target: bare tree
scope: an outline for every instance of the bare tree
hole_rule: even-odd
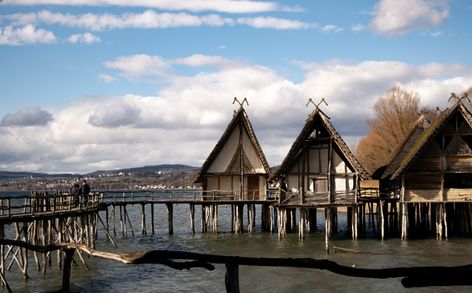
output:
[[[391,154],[411,129],[419,117],[418,111],[419,109],[419,96],[417,93],[403,89],[397,86],[395,86],[390,89],[385,97],[379,99],[374,106],[375,118],[368,122],[370,130],[368,134],[360,141],[356,151],[356,155],[361,162],[371,173],[375,172],[378,168],[387,164]]]

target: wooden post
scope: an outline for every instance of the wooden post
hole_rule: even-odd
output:
[[[229,293],[238,293],[240,292],[239,285],[239,266],[236,264],[231,263],[227,263],[225,264],[227,271],[225,277],[226,292]]]
[[[306,213],[306,209],[302,208],[300,208],[300,212],[299,227],[299,240],[303,242],[305,237],[305,231]]]
[[[206,207],[207,206],[203,205],[201,207],[201,232],[204,233],[207,231],[206,214]]]
[[[105,227],[107,232],[109,232],[109,215],[108,206],[106,206],[105,211],[105,220],[106,224]]]
[[[235,231],[235,205],[232,204],[230,205],[231,209],[231,232],[234,233]]]
[[[354,207],[353,208],[352,214],[353,220],[352,218],[353,224],[353,230],[352,232],[353,240],[357,240],[358,238],[358,210],[359,206],[358,205]]]
[[[445,230],[444,234],[447,241],[448,238],[448,231],[447,222],[447,218],[446,203],[443,203],[443,211],[444,227],[444,232]]]
[[[151,203],[151,232],[153,236],[155,234],[155,230],[154,215],[154,203]]]
[[[62,283],[62,287],[61,291],[64,292],[69,292],[70,290],[71,267],[75,250],[76,249],[64,249],[64,254],[65,254],[64,258],[63,275]]]
[[[119,208],[120,220],[120,228],[122,237],[123,239],[125,237],[124,228],[125,230],[124,226],[125,224],[123,218],[123,208],[120,204]]]
[[[283,216],[284,218],[284,234],[286,233],[290,233],[292,232],[291,227],[292,229],[292,223],[291,225],[292,220],[291,215],[292,215],[291,210],[290,208],[286,208],[285,207]]]
[[[287,210],[284,208],[279,207],[278,210],[278,236],[279,240],[283,239],[286,235],[287,219]]]
[[[212,233],[216,234],[218,229],[218,206],[217,204],[213,204],[210,206],[211,222],[211,227]]]
[[[331,228],[330,227],[330,223],[331,219],[330,212],[331,209],[329,207],[325,207],[325,249],[327,254],[329,254],[329,236],[330,238],[329,232]]]
[[[243,213],[244,209],[244,205],[242,204],[237,204],[235,208],[235,233],[240,234],[238,233],[242,233],[243,229],[243,220],[244,216]]]
[[[402,224],[401,231],[402,229],[401,236],[401,240],[407,240],[408,234],[408,211],[407,204],[405,201],[405,181],[404,174],[402,174],[401,179],[401,186],[400,199],[402,207]]]
[[[380,213],[381,221],[380,221],[381,238],[382,242],[384,239],[385,229],[384,212],[384,201],[382,200],[379,201],[380,205]]]
[[[113,233],[116,238],[116,207],[113,203],[112,208],[112,215],[113,229]]]
[[[195,205],[193,204],[189,204],[190,214],[190,222],[191,230],[192,234],[195,234]]]
[[[145,204],[141,204],[142,210],[141,221],[142,235],[147,235],[146,226],[146,221],[145,208]]]
[[[247,207],[248,226],[248,234],[252,234],[253,232],[253,206],[252,204],[248,204]]]
[[[168,212],[168,231],[169,235],[173,235],[173,204],[171,203],[166,203],[167,208]]]

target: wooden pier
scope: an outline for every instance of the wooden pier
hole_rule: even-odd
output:
[[[165,218],[161,213],[159,219],[167,218],[167,233],[171,236],[174,232],[174,206],[188,206],[189,224],[191,233],[220,233],[219,210],[224,207],[231,209],[231,233],[254,233],[258,216],[259,230],[279,234],[279,239],[283,239],[287,233],[297,233],[301,242],[312,233],[325,233],[326,251],[329,252],[329,240],[334,234],[343,233],[344,237],[366,237],[382,239],[389,237],[400,237],[403,205],[398,197],[384,194],[360,192],[354,204],[338,195],[335,201],[330,204],[313,202],[309,205],[296,202],[284,203],[278,193],[271,193],[262,200],[260,194],[253,198],[249,194],[242,199],[227,192],[216,191],[186,190],[134,191],[99,191],[86,197],[77,197],[64,193],[34,193],[26,196],[0,198],[0,239],[25,242],[34,245],[47,246],[66,243],[88,247],[93,250],[100,233],[116,247],[116,237],[123,238],[156,234],[157,211],[168,213]],[[467,203],[448,204],[428,204],[408,205],[408,219],[410,229],[430,229],[430,231],[439,231],[441,222],[447,219],[446,233],[451,233],[450,227],[454,227],[454,232],[461,231],[470,233],[472,225],[472,206]],[[6,272],[16,266],[27,279],[31,268],[44,273],[54,264],[61,269],[69,256],[59,250],[42,253],[23,247],[6,244],[0,246],[0,275],[3,286],[8,286]],[[338,230],[339,216],[347,217],[345,231]],[[86,264],[82,251],[78,249],[74,261]],[[196,208],[201,209],[201,219],[196,219]],[[467,230],[460,229],[462,221],[467,221]],[[130,208],[135,217],[133,221],[130,217]],[[323,225],[319,218],[324,218],[324,230]],[[136,227],[136,222],[140,222],[140,227]],[[140,221],[136,221],[136,216],[140,217]]]
[[[256,219],[256,205],[261,205],[261,226],[264,232],[271,230],[270,223],[274,223],[270,210],[275,198],[260,199],[260,195],[254,198],[248,195],[242,200],[218,191],[204,192],[194,190],[140,191],[115,191],[99,192],[83,196],[75,196],[60,192],[34,192],[26,196],[0,198],[0,239],[7,239],[37,245],[47,246],[59,243],[81,244],[93,249],[100,230],[114,246],[117,235],[124,238],[138,234],[133,227],[128,211],[129,207],[140,207],[141,217],[141,235],[154,235],[156,231],[155,226],[156,220],[155,213],[157,205],[166,206],[169,236],[174,233],[174,205],[188,205],[189,209],[190,228],[192,233],[196,233],[195,207],[201,207],[201,232],[218,233],[218,209],[222,206],[231,206],[232,232],[239,233],[246,231],[251,234],[254,230]],[[55,262],[60,269],[67,258],[60,251],[43,253],[28,250],[28,248],[9,245],[0,245],[0,278],[3,286],[8,286],[5,273],[11,270],[13,266],[17,266],[25,278],[29,277],[28,271],[33,258],[35,270],[45,272]],[[77,251],[78,260],[86,266],[81,250]],[[247,221],[244,220],[244,208],[247,212]],[[150,209],[150,214],[145,213]]]

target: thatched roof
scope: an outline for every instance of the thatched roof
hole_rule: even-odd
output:
[[[246,112],[243,107],[240,107],[238,111],[235,112],[232,119],[225,130],[223,134],[210,154],[204,163],[201,169],[195,182],[198,183],[202,182],[202,176],[205,175],[212,164],[228,141],[228,140],[235,129],[238,125],[242,124],[247,133],[250,140],[258,156],[261,161],[264,168],[266,174],[269,174],[269,166],[255,134],[254,130]],[[237,151],[231,162],[230,166],[234,165],[233,161],[240,160],[239,156],[236,154],[240,153]],[[247,169],[249,164],[246,157],[243,157],[243,168]]]
[[[472,126],[472,115],[465,105],[464,106],[460,100],[454,104],[454,106],[444,111],[433,121],[429,127],[422,129],[417,125],[405,140],[405,142],[401,148],[392,159],[391,162],[382,176],[382,178],[389,178],[393,180],[403,173],[419,155],[425,147],[446,124],[455,113],[460,113],[471,128]]]
[[[312,113],[308,115],[305,125],[293,144],[281,165],[273,177],[276,178],[286,173],[293,161],[297,159],[297,156],[307,140],[309,139],[311,134],[317,125],[316,123],[320,122],[328,132],[330,137],[333,139],[334,147],[339,151],[339,155],[358,173],[361,179],[370,179],[371,177],[367,171],[363,167],[354,155],[341,137],[331,123],[328,117],[317,107]]]
[[[408,133],[404,136],[403,140],[390,155],[388,161],[389,163],[385,166],[381,167],[381,172],[376,171],[373,176],[374,178],[383,179],[390,177],[401,164],[402,160],[415,144],[426,128],[430,127],[430,123],[426,120],[424,116],[420,116],[420,117]]]

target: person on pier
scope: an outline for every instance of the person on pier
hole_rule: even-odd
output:
[[[90,186],[87,184],[86,180],[83,180],[82,185],[80,188],[80,196],[81,194],[84,198],[85,205],[89,204],[88,203],[88,196],[91,190]]]
[[[73,199],[73,203],[74,207],[77,207],[79,204],[79,199],[80,201],[79,195],[80,191],[80,187],[78,182],[76,182],[71,186],[70,191],[71,196],[72,194]]]

